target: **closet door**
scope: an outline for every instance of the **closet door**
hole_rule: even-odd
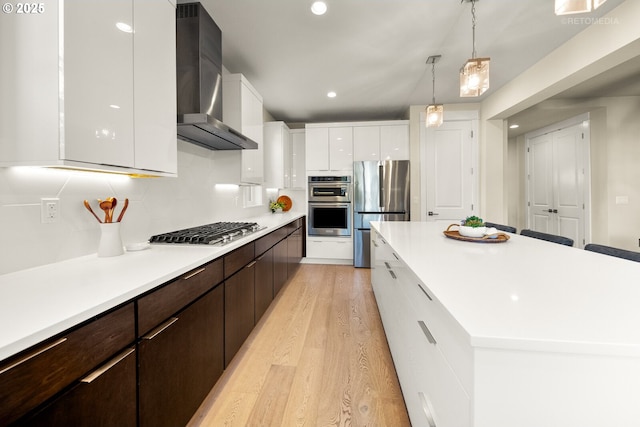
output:
[[[529,196],[528,205],[528,228],[538,231],[568,237],[574,240],[575,246],[582,247],[585,239],[585,161],[588,141],[583,123],[548,132],[528,139]]]

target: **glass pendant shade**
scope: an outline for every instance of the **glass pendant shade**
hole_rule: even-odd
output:
[[[563,15],[589,12],[596,9],[600,6],[606,2],[606,0],[555,0],[555,15]]]
[[[443,122],[443,104],[432,104],[427,106],[426,111],[426,128],[433,127],[439,127]]]
[[[489,80],[490,58],[472,58],[467,61],[460,71],[460,97],[476,97],[482,95],[485,91],[489,89]]]

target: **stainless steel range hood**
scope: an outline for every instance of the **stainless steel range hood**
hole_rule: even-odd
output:
[[[178,137],[189,142],[214,150],[258,149],[258,144],[222,122],[222,54],[221,31],[200,3],[177,4],[176,18],[177,68],[177,110],[178,114],[177,131]]]

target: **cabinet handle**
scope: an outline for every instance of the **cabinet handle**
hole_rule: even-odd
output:
[[[253,261],[244,268],[249,268],[253,267],[256,263],[257,261],[255,260]]]
[[[187,280],[201,273],[206,270],[206,268],[202,268],[195,271],[188,275],[189,276],[184,277],[184,280]]]
[[[20,365],[29,360],[59,345],[66,341],[68,339],[65,337],[57,340],[48,345],[43,348],[35,350],[35,351],[25,356],[8,366],[1,370],[0,371],[0,375],[1,375]]]
[[[430,301],[434,301],[432,299],[425,289],[419,284],[417,284],[418,288],[425,294]]]
[[[376,241],[374,240],[372,240],[372,244],[376,247],[378,247],[378,245]]]
[[[145,336],[142,337],[143,340],[151,340],[168,328],[174,323],[180,319],[176,317],[173,317],[163,324],[159,326],[155,329]]]
[[[136,350],[133,348],[129,348],[114,358],[108,363],[102,367],[96,370],[81,380],[82,384],[83,383],[89,384],[102,375],[128,356]]]
[[[257,261],[261,261],[264,257],[266,254],[266,253],[262,255],[255,260]]]
[[[431,406],[428,401],[428,400],[423,392],[418,392],[419,397],[426,417],[429,425],[429,427],[437,427],[437,426],[433,418]]]
[[[389,270],[389,272],[393,279],[396,280],[397,278],[397,277],[394,272],[393,270]]]
[[[387,269],[391,269],[391,267],[389,263],[385,261],[384,263]]]
[[[422,321],[418,321],[418,323],[420,327],[430,343],[435,345],[437,343],[434,337],[428,328],[426,324]]]
[[[396,259],[397,260],[399,261],[400,260],[398,256],[394,253],[392,253],[393,255]]]

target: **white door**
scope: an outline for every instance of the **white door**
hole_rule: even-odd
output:
[[[475,176],[473,169],[473,146],[474,142],[471,119],[463,121],[446,121],[438,128],[423,128],[421,142],[424,152],[422,174],[422,183],[425,188],[426,204],[423,215],[423,219],[429,221],[447,221],[451,223],[458,222],[468,216],[475,214],[475,210],[473,193]]]
[[[573,239],[576,247],[583,247],[586,239],[585,231],[586,227],[585,215],[587,200],[585,189],[586,159],[588,155],[588,133],[583,123],[569,125],[545,134],[528,138],[529,192],[528,215],[528,227],[534,230],[564,236]]]

